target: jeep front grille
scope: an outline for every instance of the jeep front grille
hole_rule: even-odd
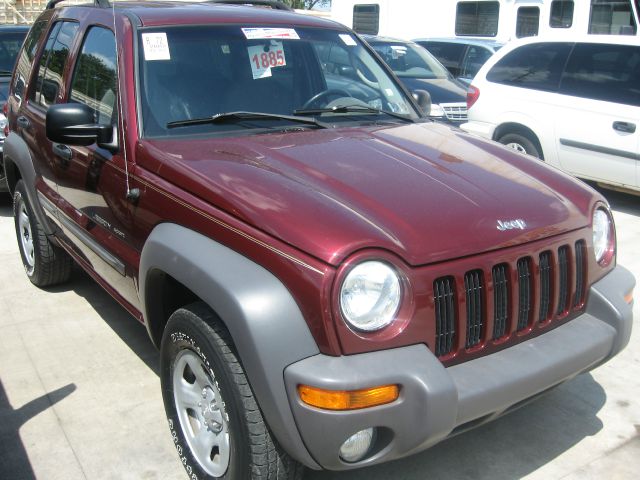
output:
[[[488,267],[471,269],[461,273],[437,278],[434,283],[435,353],[440,357],[452,355],[459,351],[475,350],[493,342],[505,342],[516,337],[521,338],[531,334],[538,325],[542,328],[556,319],[566,318],[572,308],[576,310],[583,306],[586,287],[586,243],[582,239],[573,245],[559,245],[551,250],[547,249],[538,254],[504,262]]]

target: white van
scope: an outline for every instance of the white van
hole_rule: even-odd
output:
[[[603,34],[636,36],[640,34],[639,18],[640,0],[332,0],[331,14],[332,18],[352,28],[359,33],[392,36],[408,39],[420,37],[467,37],[490,38],[504,44],[513,39],[531,36],[565,35],[569,37],[585,34]]]
[[[566,39],[554,41],[532,38],[511,42],[488,60],[475,77],[468,91],[468,122],[460,126],[465,131],[498,141],[519,151],[537,157],[578,177],[602,183],[620,189],[640,192],[640,37],[584,36],[575,40]]]

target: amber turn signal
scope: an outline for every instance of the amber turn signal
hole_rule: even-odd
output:
[[[339,390],[327,390],[304,385],[299,385],[297,390],[302,401],[311,406],[329,410],[350,410],[366,408],[386,404],[395,401],[399,395],[399,387],[396,385],[391,385],[381,386],[365,389],[349,391]]]
[[[627,304],[631,304],[633,300],[633,288],[631,291],[627,293],[624,297],[624,299]]]

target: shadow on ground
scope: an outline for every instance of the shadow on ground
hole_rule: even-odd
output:
[[[0,217],[9,217],[13,216],[13,210],[12,199],[8,193],[0,193]]]
[[[638,195],[629,194],[606,189],[592,185],[597,190],[608,200],[612,209],[628,214],[640,217],[640,196]]]
[[[48,393],[31,401],[16,409],[12,407],[7,397],[1,379],[0,381],[0,423],[2,427],[0,431],[0,472],[0,478],[19,480],[31,480],[36,478],[33,471],[25,448],[19,434],[20,428],[31,419],[73,393],[76,389],[75,384],[70,384]]]

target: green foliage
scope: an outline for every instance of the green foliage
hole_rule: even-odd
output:
[[[283,0],[283,2],[294,8],[299,9],[311,9],[316,6],[321,6],[325,7],[330,5],[330,0]]]

